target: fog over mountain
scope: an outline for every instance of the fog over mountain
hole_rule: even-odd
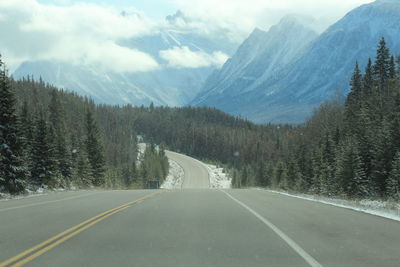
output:
[[[228,56],[234,52],[237,44],[227,39],[221,40],[185,29],[181,24],[191,24],[182,12],[178,11],[175,15],[166,17],[166,22],[153,33],[144,36],[119,40],[119,46],[138,50],[150,56],[160,65],[152,70],[135,72],[116,72],[105,70],[92,65],[81,65],[55,60],[47,60],[29,61],[22,63],[13,74],[16,79],[32,75],[37,78],[41,77],[45,81],[65,89],[75,91],[79,94],[90,96],[98,103],[119,104],[148,105],[152,102],[157,105],[181,106],[191,101],[201,88],[202,84],[209,74],[224,63]],[[120,16],[132,16],[137,15],[124,12]],[[139,63],[129,62],[134,65]],[[113,61],[108,63],[112,65]]]

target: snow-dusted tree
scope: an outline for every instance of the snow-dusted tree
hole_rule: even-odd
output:
[[[99,132],[97,124],[93,117],[92,112],[88,108],[86,115],[86,134],[87,134],[85,142],[86,147],[86,151],[90,165],[90,172],[93,182],[95,186],[101,186],[104,182],[105,160],[104,161],[103,149],[99,137]]]
[[[58,95],[58,91],[55,89],[53,89],[50,94],[51,94],[51,99],[49,105],[49,121],[53,134],[52,142],[55,149],[55,156],[57,163],[58,170],[61,174],[67,184],[71,175],[71,156],[67,147],[65,132],[64,114],[61,102]]]
[[[343,191],[350,197],[356,197],[361,198],[369,195],[369,189],[370,183],[368,178],[365,173],[363,165],[356,144],[353,140],[349,139],[343,145],[338,157],[337,165],[336,170],[336,176],[342,186]]]
[[[397,200],[400,199],[400,152],[398,152],[395,157],[392,163],[392,169],[388,178],[386,188],[387,193],[388,197],[392,198]]]
[[[31,178],[32,182],[38,186],[46,185],[51,186],[55,186],[54,178],[55,174],[56,163],[54,157],[54,149],[49,141],[49,132],[47,123],[44,118],[43,114],[41,113],[38,118],[36,122],[33,142],[32,147],[32,157]]]
[[[375,79],[382,88],[387,82],[390,77],[390,52],[388,48],[387,47],[386,42],[384,38],[382,38],[379,43],[378,49],[377,50],[377,54],[374,66],[374,73]]]
[[[18,132],[18,119],[15,113],[15,101],[13,93],[11,89],[9,79],[7,76],[5,68],[0,57],[0,157],[1,161],[0,168],[0,190],[2,189],[12,194],[16,194],[22,191],[24,187],[25,169],[22,160],[22,154],[21,139]]]

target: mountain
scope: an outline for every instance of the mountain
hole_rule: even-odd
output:
[[[226,88],[220,89],[224,79],[230,79],[223,73],[227,68],[231,69],[240,68],[240,66],[228,66],[233,64],[233,58],[252,58],[252,53],[260,48],[254,49],[248,48],[244,55],[240,55],[246,42],[239,49],[232,59],[225,64],[221,70],[211,75],[201,93],[192,103],[200,106],[204,105],[217,107],[229,113],[246,117],[257,122],[299,123],[304,121],[318,105],[324,101],[332,98],[338,92],[347,93],[349,88],[348,83],[356,61],[360,62],[363,68],[369,57],[374,57],[379,40],[384,36],[391,51],[396,55],[400,53],[400,11],[400,0],[379,0],[359,7],[350,12],[343,18],[329,28],[310,44],[304,46],[304,41],[293,31],[293,45],[300,43],[300,47],[307,47],[303,51],[299,50],[296,56],[292,56],[292,62],[270,67],[265,63],[259,66],[265,70],[263,76],[259,76],[260,70],[242,71],[235,78],[236,82]],[[280,51],[284,43],[278,41],[274,51]],[[259,77],[248,83],[239,82],[249,77]],[[260,60],[256,58],[245,64],[250,65]],[[272,74],[268,73],[271,68],[275,70]],[[265,43],[265,47],[269,47],[269,43]]]
[[[149,105],[152,101],[155,105],[181,106],[187,103],[197,95],[206,79],[217,67],[213,66],[194,68],[179,68],[169,67],[165,59],[160,56],[160,51],[178,48],[187,48],[191,51],[212,54],[216,51],[220,51],[228,55],[232,55],[237,47],[236,43],[222,36],[218,38],[198,33],[190,29],[186,29],[181,25],[191,21],[179,10],[176,14],[167,17],[165,23],[160,26],[155,33],[138,38],[121,40],[119,45],[130,48],[134,48],[150,55],[160,64],[161,68],[148,72],[124,73],[106,72],[92,67],[57,61],[28,61],[21,64],[13,74],[13,77],[17,79],[31,75],[37,78],[41,77],[45,81],[67,90],[74,91],[81,95],[91,96],[96,103],[117,104]],[[128,16],[131,14],[123,12],[120,16]]]
[[[318,35],[304,23],[305,19],[301,17],[291,15],[283,18],[278,25],[274,26],[267,32],[256,28],[238,49],[234,56],[225,63],[222,69],[214,72],[207,80],[201,92],[192,103],[194,105],[207,105],[228,108],[224,104],[231,101],[239,103],[244,95],[251,93],[264,81],[272,79],[289,64],[298,58],[308,46]]]

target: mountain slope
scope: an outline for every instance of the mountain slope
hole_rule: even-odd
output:
[[[355,62],[359,61],[363,67],[369,57],[374,57],[377,44],[381,37],[385,38],[390,49],[396,55],[400,53],[400,17],[400,0],[381,0],[357,8],[350,12],[342,19],[328,29],[311,44],[301,57],[286,66],[284,71],[282,71],[275,76],[261,81],[257,87],[249,91],[249,87],[240,88],[243,94],[237,97],[229,98],[228,92],[218,97],[219,102],[207,101],[200,101],[198,105],[210,104],[232,114],[241,115],[257,122],[273,122],[296,123],[302,122],[311,114],[312,110],[324,101],[332,98],[338,90],[344,93],[348,92],[348,82],[353,70]]]
[[[257,29],[249,36],[239,48],[233,57],[226,62],[222,69],[213,73],[207,80],[203,89],[198,96],[192,103],[195,105],[215,105],[224,101],[230,101],[254,90],[261,82],[273,78],[290,63],[299,57],[301,54],[317,36],[315,32],[309,28],[302,22],[304,19],[297,16],[287,16],[281,20],[279,24],[273,27],[267,32]]]

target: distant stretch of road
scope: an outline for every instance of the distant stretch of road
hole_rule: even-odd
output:
[[[204,165],[200,162],[188,156],[170,151],[166,151],[166,155],[171,159],[178,163],[184,171],[185,177],[182,185],[182,189],[206,189],[210,188],[210,183],[209,178],[208,171]]]
[[[97,266],[241,266],[400,266],[400,223],[395,221],[350,210],[254,189],[232,190],[219,190],[205,189],[208,184],[208,176],[198,161],[168,151],[167,155],[179,163],[186,171],[184,187],[189,189],[178,190],[86,191],[57,193],[9,201],[0,201],[0,266]]]

